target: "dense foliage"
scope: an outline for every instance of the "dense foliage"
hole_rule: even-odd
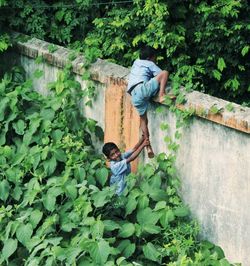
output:
[[[198,240],[198,227],[195,221],[190,220],[189,211],[177,194],[178,182],[173,164],[175,157],[171,155],[160,154],[154,164],[141,167],[136,175],[132,174],[128,177],[128,188],[123,196],[117,198],[112,187],[107,186],[109,173],[100,157],[95,154],[90,135],[99,131],[95,121],[83,118],[79,110],[79,104],[82,94],[79,83],[72,79],[68,69],[60,73],[57,81],[49,84],[50,94],[46,98],[33,91],[31,80],[23,81],[23,73],[19,68],[10,74],[5,74],[0,84],[0,203],[0,265],[47,265],[94,265],[200,265],[230,265],[224,257],[223,251],[218,247],[208,242]]]
[[[249,16],[250,8],[247,0],[216,0],[206,1],[188,0],[184,1],[176,0],[168,0],[100,1],[96,0],[54,1],[48,1],[36,0],[32,1],[18,0],[1,1],[0,6],[5,4],[0,10],[0,23],[19,31],[57,43],[70,45],[75,48],[81,50],[92,49],[96,55],[109,59],[128,67],[137,56],[140,45],[145,43],[160,49],[159,59],[163,68],[167,68],[172,74],[172,79],[178,83],[182,83],[185,87],[204,91],[217,96],[235,101],[249,103],[249,78],[250,74],[249,65],[250,20]]]
[[[190,219],[188,208],[184,205],[177,192],[179,183],[174,168],[175,155],[160,154],[154,164],[141,167],[136,175],[132,174],[128,177],[128,187],[123,196],[117,199],[113,189],[107,186],[109,173],[101,157],[96,155],[91,139],[91,135],[100,133],[100,129],[93,120],[84,118],[79,110],[79,103],[83,95],[90,96],[92,91],[81,91],[80,85],[70,76],[70,67],[59,73],[58,80],[49,85],[50,94],[45,98],[32,90],[32,80],[25,81],[23,71],[17,67],[11,74],[5,74],[0,84],[0,265],[95,265],[230,265],[220,248],[206,241],[199,241],[197,223]],[[130,65],[142,43],[146,43],[160,49],[162,65],[173,71],[172,79],[178,83],[185,82],[186,87],[193,87],[226,96],[244,100],[249,90],[247,80],[249,64],[247,57],[249,51],[248,36],[249,27],[247,13],[249,9],[246,1],[229,0],[225,1],[161,1],[154,0],[138,1],[106,1],[105,6],[97,1],[79,0],[69,2],[42,1],[38,0],[24,1],[0,0],[0,26],[4,25],[23,32],[61,44],[67,44],[79,50],[84,50],[87,46],[90,59],[97,55],[111,59],[121,64]],[[11,45],[8,34],[0,27],[0,52],[4,51]],[[177,146],[165,137],[172,151],[176,150]],[[36,70],[35,79],[43,74]],[[168,126],[161,125],[163,130]]]

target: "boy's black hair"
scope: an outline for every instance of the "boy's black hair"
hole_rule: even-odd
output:
[[[154,47],[147,46],[145,46],[141,48],[140,51],[140,59],[145,60],[151,59],[152,57],[156,56],[156,49],[152,48]]]
[[[105,143],[102,149],[102,151],[107,158],[109,158],[110,153],[112,149],[116,148],[118,149],[117,145],[115,143],[111,142],[106,142],[108,143]]]

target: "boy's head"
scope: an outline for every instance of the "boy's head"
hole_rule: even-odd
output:
[[[145,46],[141,48],[140,51],[140,59],[144,60],[148,60],[155,61],[156,57],[156,53],[157,53],[155,49],[149,46]]]
[[[121,159],[121,153],[119,149],[116,144],[112,142],[107,142],[109,143],[105,143],[102,149],[102,151],[107,158],[114,161],[120,161]]]

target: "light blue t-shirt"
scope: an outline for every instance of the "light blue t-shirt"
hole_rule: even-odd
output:
[[[126,186],[125,176],[127,176],[131,171],[131,167],[130,163],[127,163],[126,159],[131,156],[131,155],[133,152],[134,151],[130,150],[121,155],[121,161],[111,161],[110,163],[110,167],[112,174],[111,178],[110,179],[110,185],[115,185],[116,187],[116,193],[117,195],[121,195]]]
[[[134,85],[140,82],[146,82],[157,75],[162,71],[153,61],[147,60],[136,59],[133,64],[130,72],[127,90],[128,90]]]

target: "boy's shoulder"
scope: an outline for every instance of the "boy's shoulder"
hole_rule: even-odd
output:
[[[149,60],[140,59],[136,59],[133,64],[134,67],[140,67],[138,68],[143,67],[145,67],[152,68],[156,66],[157,66],[153,61]]]

